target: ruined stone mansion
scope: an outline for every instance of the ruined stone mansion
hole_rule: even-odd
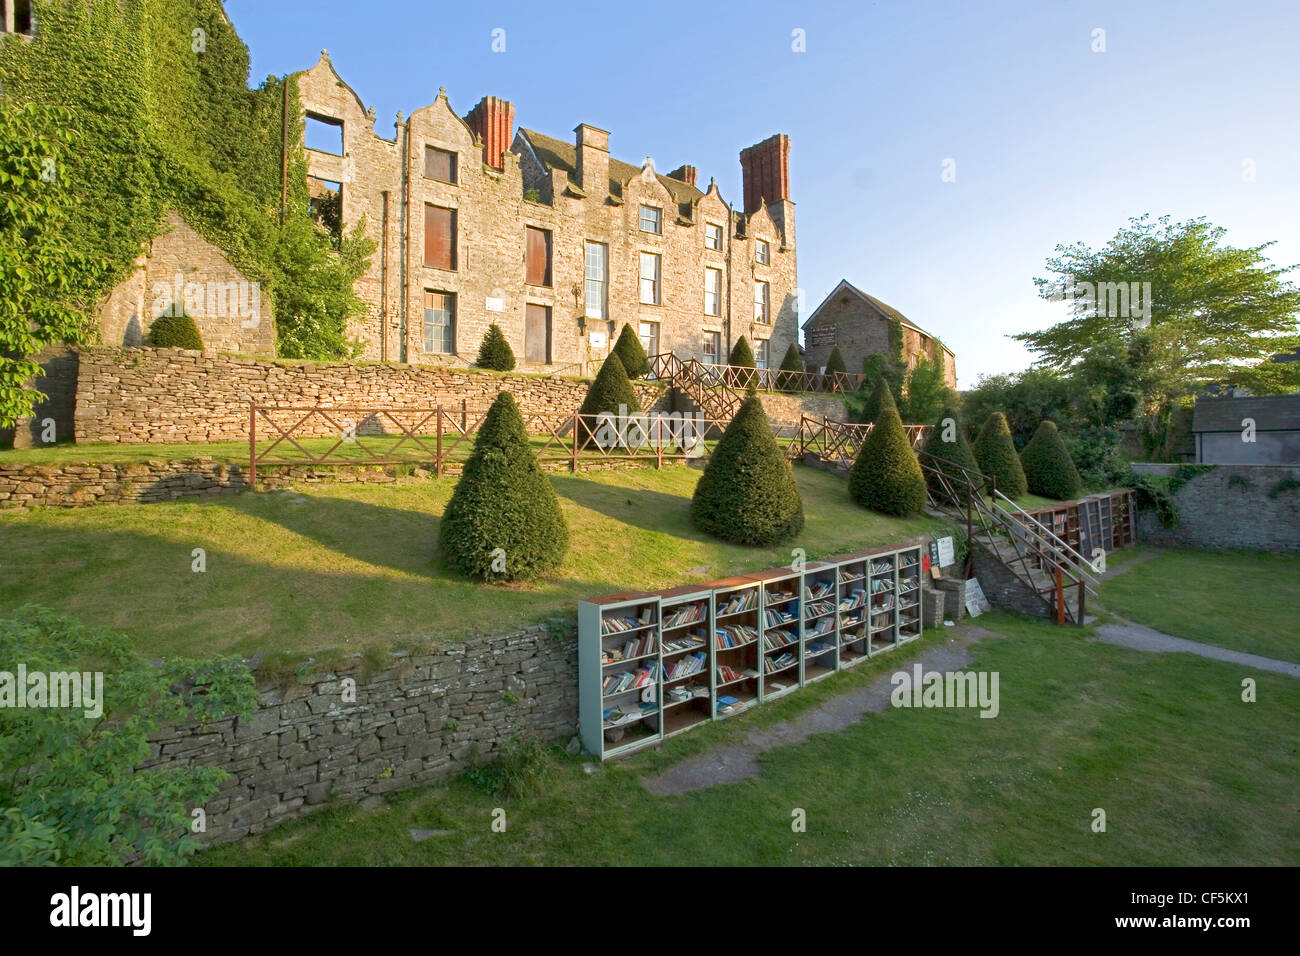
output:
[[[307,141],[309,183],[314,200],[338,205],[344,231],[364,219],[366,233],[377,245],[369,270],[355,285],[367,311],[352,322],[349,335],[364,342],[365,359],[461,365],[473,362],[488,324],[499,324],[522,366],[585,373],[605,357],[624,324],[632,324],[649,353],[673,351],[702,361],[725,362],[731,344],[744,334],[761,364],[779,364],[789,344],[797,339],[795,223],[789,185],[789,139],[777,134],[741,152],[744,205],[732,209],[712,181],[701,191],[690,164],[661,174],[649,158],[639,167],[611,157],[609,131],[578,124],[570,141],[515,126],[514,105],[489,95],[461,117],[441,89],[433,103],[397,120],[393,140],[374,133],[374,116],[323,53],[316,65],[296,76],[307,125],[334,133],[329,151]]]

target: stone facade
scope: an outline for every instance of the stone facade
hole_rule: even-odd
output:
[[[649,159],[639,167],[609,157],[609,133],[584,124],[576,128],[574,141],[561,141],[523,128],[513,134],[514,106],[488,96],[463,118],[453,110],[445,92],[403,121],[400,114],[391,141],[374,133],[374,118],[324,55],[313,68],[296,75],[306,116],[342,127],[341,155],[308,149],[309,175],[341,186],[343,228],[350,229],[364,217],[367,235],[378,244],[369,272],[356,285],[368,308],[348,332],[365,343],[364,358],[455,365],[473,361],[489,323],[499,324],[520,362],[587,373],[607,354],[623,324],[658,335],[658,351],[706,359],[706,337],[716,336],[723,355],[740,335],[768,346],[768,360],[774,367],[797,336],[794,206],[789,197],[788,139],[778,135],[745,151],[746,209],[730,212],[714,183],[700,191],[691,166],[660,175]],[[586,246],[590,241],[606,248],[604,300],[599,309],[586,303]],[[657,303],[642,302],[641,253],[659,255]],[[431,257],[449,268],[427,265],[431,247],[443,242],[424,233],[443,229],[440,210],[454,211],[449,262],[436,249]],[[527,271],[527,227],[543,232],[549,268]],[[445,312],[455,315],[451,351],[443,351],[436,335],[425,335],[425,325]],[[720,270],[718,305],[706,310],[706,269]],[[767,322],[755,322],[756,284],[767,283]],[[641,230],[642,206],[659,211],[659,232]],[[720,250],[708,248],[709,225],[721,227]],[[766,243],[766,262],[760,262],[759,243]]]
[[[948,348],[889,306],[842,280],[809,317],[804,325],[806,367],[817,371],[825,366],[833,349],[839,347],[848,373],[862,373],[865,359],[876,354],[890,354],[890,319],[900,320],[904,339],[904,359],[909,370],[923,357],[943,362],[945,382],[952,388],[956,387],[955,356]]]
[[[1139,509],[1137,525],[1138,540],[1160,547],[1180,547],[1257,550],[1278,553],[1300,554],[1300,465],[1228,465],[1205,465],[1205,470],[1183,484],[1173,498],[1181,515],[1178,527],[1166,529],[1151,509]],[[1162,464],[1133,464],[1133,469],[1139,473],[1162,476],[1170,476],[1178,466]]]
[[[138,346],[144,342],[155,319],[162,314],[187,314],[193,318],[205,348],[253,354],[274,354],[275,342],[271,300],[256,282],[247,279],[216,246],[204,239],[175,212],[168,212],[166,227],[137,259],[133,273],[116,286],[98,312],[102,340],[109,345]]]
[[[274,828],[331,803],[353,803],[392,792],[440,783],[491,757],[513,736],[537,735],[550,742],[572,735],[577,725],[577,641],[572,626],[557,622],[503,635],[476,638],[442,649],[430,644],[410,653],[394,653],[385,669],[369,675],[355,657],[338,670],[298,676],[279,686],[259,685],[258,707],[246,718],[231,718],[204,726],[175,726],[151,741],[151,755],[139,769],[173,766],[218,766],[231,774],[204,806],[207,832],[198,838],[209,844],[227,843]],[[344,678],[355,680],[355,695],[345,694]]]

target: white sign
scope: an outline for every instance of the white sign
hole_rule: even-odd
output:
[[[966,581],[965,594],[965,606],[968,614],[972,617],[977,617],[984,612],[991,611],[991,607],[978,579],[972,577]]]
[[[938,565],[940,568],[952,565],[955,561],[954,547],[953,538],[950,536],[938,538],[936,542],[938,551]]]
[[[486,310],[494,312],[501,312],[505,311],[505,303],[503,298],[490,296],[486,298]]]
[[[606,333],[592,331],[589,336],[589,341],[591,349],[600,350],[606,348]]]

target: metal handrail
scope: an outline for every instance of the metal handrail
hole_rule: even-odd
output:
[[[1075,565],[1079,575],[1091,584],[1098,583],[1089,571],[1095,571],[1094,566],[1070,545],[1004,494],[995,489],[992,493],[996,504],[1006,510],[1005,505],[1010,505],[1024,521],[1031,523],[1030,529],[1044,538]],[[1089,589],[1096,597],[1096,590]]]

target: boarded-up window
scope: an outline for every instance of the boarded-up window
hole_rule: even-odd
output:
[[[526,284],[541,286],[551,286],[551,233],[546,230],[526,226]]]
[[[453,184],[457,183],[457,166],[455,153],[432,146],[426,146],[424,176],[443,182]]]
[[[525,362],[532,364],[549,364],[551,360],[551,311],[548,307],[531,303],[526,305],[525,326]]]
[[[456,270],[456,210],[430,205],[425,205],[424,264],[429,267],[450,270]]]

